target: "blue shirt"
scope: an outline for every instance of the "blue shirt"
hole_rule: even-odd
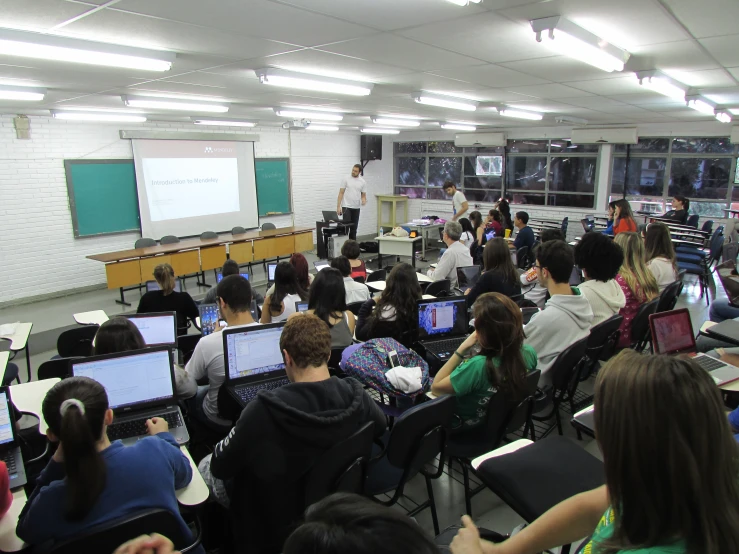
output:
[[[739,431],[739,408],[737,408],[731,412],[728,417],[732,430],[736,432]],[[735,434],[735,438],[739,443],[739,433]]]
[[[163,508],[173,513],[180,521],[184,536],[192,536],[179,512],[175,490],[186,486],[192,480],[192,472],[189,461],[180,450],[174,437],[166,432],[153,437],[147,437],[128,447],[117,441],[100,453],[106,464],[107,474],[105,488],[85,518],[77,521],[65,520],[67,489],[64,464],[51,460],[38,477],[36,487],[20,515],[16,531],[18,537],[30,544],[39,544],[49,540],[59,540],[73,536],[91,527],[144,509]]]
[[[602,232],[603,234],[612,235],[613,235],[613,230],[614,220],[608,220],[607,226],[606,227]]]
[[[535,242],[535,238],[533,230],[529,226],[525,226],[519,230],[514,241],[514,246],[516,250],[526,246],[531,250]]]

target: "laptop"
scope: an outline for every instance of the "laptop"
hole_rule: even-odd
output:
[[[325,222],[343,222],[343,219],[339,216],[338,215],[336,211],[332,211],[324,210],[323,209],[322,214]]]
[[[276,267],[277,267],[277,263],[269,263],[268,265],[267,263],[268,281],[268,288],[274,283],[274,279]]]
[[[146,281],[147,292],[161,290],[161,288],[158,283],[154,280]],[[177,278],[175,281],[174,290],[176,292],[181,292],[181,287],[180,282]]]
[[[425,348],[426,352],[430,353],[443,362],[449,359],[464,341],[468,334],[468,314],[465,297],[450,297],[452,298],[422,300],[418,301],[419,343]]]
[[[295,308],[296,312],[303,312],[308,310],[309,308],[309,302],[307,301],[297,301],[295,304]]]
[[[273,390],[289,383],[285,369],[285,365],[279,343],[284,323],[285,322],[223,330],[225,374],[225,388],[242,408],[257,396],[260,390]]]
[[[223,276],[221,272],[217,272],[217,283],[220,283],[223,278]],[[240,273],[241,276],[247,280],[249,280],[249,274],[247,273]]]
[[[458,282],[458,288],[463,292],[473,287],[478,281],[481,275],[481,267],[477,265],[461,267],[456,268]]]
[[[159,313],[133,314],[126,316],[138,329],[141,333],[147,347],[162,346],[167,346],[170,348],[176,348],[177,342],[177,318],[175,312],[161,312]]]
[[[573,416],[572,421],[573,426],[580,431],[592,436],[595,436],[594,409],[594,405],[591,405],[578,412]]]
[[[9,475],[9,488],[13,489],[27,485],[27,478],[20,446],[18,445],[15,426],[15,411],[11,408],[10,387],[0,387],[0,457],[5,463],[7,467]]]
[[[218,306],[214,303],[210,304],[201,304],[199,305],[200,321],[201,335],[206,336],[214,332],[219,320]]]
[[[165,419],[169,425],[169,431],[180,445],[189,443],[189,435],[175,397],[175,382],[172,351],[166,347],[155,347],[134,351],[72,360],[70,363],[73,376],[91,378],[103,385],[107,393],[110,408],[114,410],[115,418],[113,424],[108,427],[108,435],[111,441],[120,439],[125,444],[132,444],[148,435],[145,423],[148,419],[156,417]]]
[[[649,319],[652,338],[655,353],[672,355],[683,354],[693,355],[696,351],[696,345],[690,315],[688,309],[678,309],[650,315]],[[731,365],[702,353],[698,353],[691,359],[707,370],[718,386],[722,386],[726,384],[739,379],[739,367]]]
[[[330,263],[328,261],[324,260],[318,260],[313,262],[315,267],[317,271],[330,267]]]

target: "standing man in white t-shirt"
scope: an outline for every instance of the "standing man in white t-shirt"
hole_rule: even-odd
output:
[[[466,213],[468,209],[468,203],[466,198],[462,192],[457,190],[456,185],[450,181],[446,181],[443,186],[445,192],[448,196],[452,196],[453,208],[453,214],[452,221],[456,221]]]
[[[366,183],[360,175],[362,167],[358,164],[353,166],[351,177],[345,177],[342,182],[337,201],[337,215],[342,216],[344,222],[351,225],[349,237],[352,240],[356,240],[357,231],[359,220],[361,206],[366,205],[367,200],[366,193]]]

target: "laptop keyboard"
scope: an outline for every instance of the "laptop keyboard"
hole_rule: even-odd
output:
[[[112,424],[107,430],[110,441],[146,435],[148,433],[145,422],[153,417],[158,417],[167,421],[170,429],[177,427],[182,427],[182,423],[179,412],[175,411],[153,416],[145,417],[140,419],[130,420]]]
[[[726,363],[714,358],[707,356],[700,356],[693,359],[695,360],[702,368],[709,372],[720,368],[726,367]]]
[[[442,340],[431,343],[424,343],[426,350],[432,353],[441,359],[447,359],[451,357],[455,351],[459,348],[466,338],[467,337],[458,337],[458,338]]]
[[[234,389],[236,393],[242,402],[247,403],[254,399],[257,395],[259,391],[265,390],[273,390],[283,386],[289,384],[289,379],[280,379],[278,380],[273,380],[258,384],[245,386],[243,387]]]
[[[3,460],[7,467],[9,474],[13,474],[17,472],[16,463],[16,458],[14,452],[7,452]]]

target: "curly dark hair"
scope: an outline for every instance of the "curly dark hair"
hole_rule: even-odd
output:
[[[586,233],[574,248],[575,264],[584,271],[589,279],[605,282],[615,278],[623,262],[624,258],[622,249],[609,237],[600,233]]]

